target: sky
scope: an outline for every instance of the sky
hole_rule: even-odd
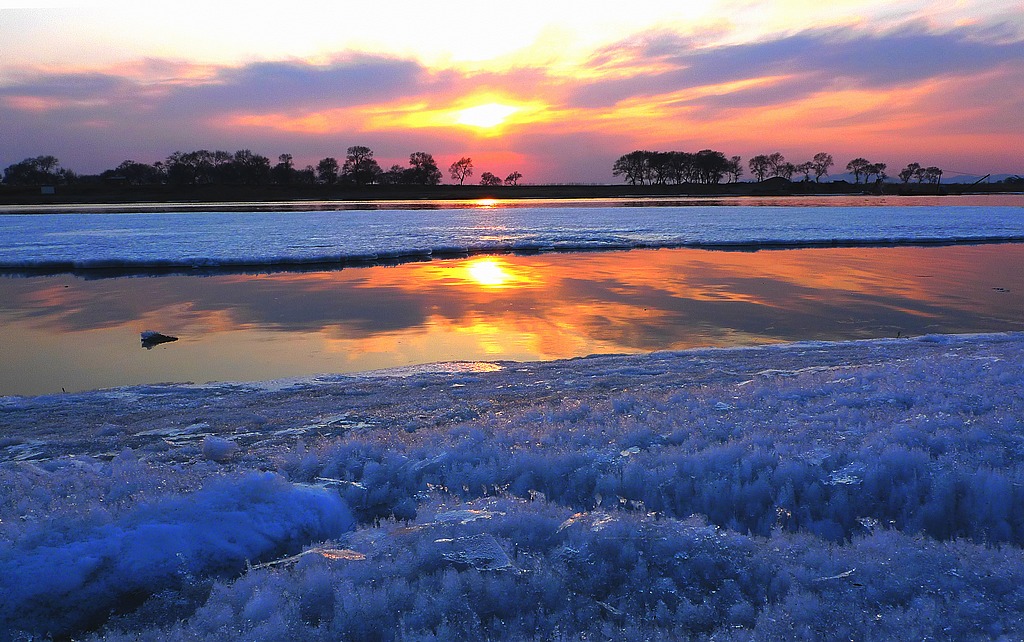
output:
[[[407,165],[410,152],[430,152],[442,168],[468,155],[477,174],[522,172],[524,183],[615,183],[611,168],[617,157],[636,149],[695,151],[708,148],[744,158],[778,151],[797,164],[824,150],[835,157],[837,174],[855,156],[886,163],[892,176],[909,162],[939,166],[950,179],[958,174],[1024,173],[1024,1],[729,0],[681,1],[523,0],[510,4],[391,0],[385,3],[293,2],[282,5],[224,0],[213,2],[0,2],[0,167],[47,153],[78,173],[96,173],[127,160],[151,163],[178,151],[250,149],[273,159],[288,152],[300,168],[328,156],[343,159],[348,146],[368,145],[382,166]]]

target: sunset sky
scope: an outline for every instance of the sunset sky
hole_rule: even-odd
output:
[[[887,164],[892,175],[909,162],[940,166],[947,174],[1024,173],[1024,2],[976,0],[943,2],[919,1],[723,0],[685,1],[521,0],[509,4],[433,1],[252,3],[232,0],[134,3],[80,2],[0,3],[0,169],[30,156],[52,154],[78,173],[102,172],[126,159],[152,163],[178,150],[247,148],[271,158],[290,152],[300,168],[327,156],[343,158],[348,145],[367,145],[383,167],[407,163],[411,151],[431,152],[443,169],[463,155],[472,157],[477,174],[522,172],[524,182],[617,182],[610,172],[616,157],[635,149],[695,151],[708,148],[743,157],[778,151],[797,164],[824,150],[842,166],[856,155]]]

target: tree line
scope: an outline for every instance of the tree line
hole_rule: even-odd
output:
[[[657,151],[637,150],[619,157],[613,165],[612,173],[633,185],[719,184],[724,180],[737,183],[744,172],[741,156],[726,157],[723,152],[707,149],[694,153],[674,151]],[[758,183],[778,176],[789,181],[802,173],[804,182],[820,182],[835,164],[834,156],[825,152],[817,153],[809,160],[798,163],[788,162],[780,152],[754,156],[748,160],[747,168]],[[872,162],[859,156],[846,164],[846,171],[853,174],[856,183],[860,183],[862,176],[866,185],[873,176],[879,182],[888,179],[886,163]],[[939,167],[924,167],[917,162],[909,164],[897,175],[902,182],[939,183],[943,172]]]
[[[291,154],[281,154],[276,165],[267,157],[245,149],[236,152],[200,150],[186,152],[176,151],[165,159],[150,164],[129,160],[124,161],[115,168],[103,171],[98,176],[99,180],[136,185],[168,184],[177,186],[194,185],[343,185],[359,187],[376,184],[432,186],[441,184],[442,173],[432,154],[420,151],[411,153],[407,166],[395,164],[385,171],[374,157],[373,150],[365,146],[350,146],[341,162],[333,157],[325,157],[314,166],[296,167]],[[62,166],[55,156],[37,156],[8,166],[3,172],[3,183],[10,185],[56,185],[73,183],[85,178]],[[449,166],[449,176],[461,186],[474,172],[472,158],[464,157]],[[523,175],[515,170],[502,180],[490,172],[482,172],[480,185],[518,185]]]
[[[314,165],[296,168],[291,154],[280,154],[275,165],[268,157],[243,149],[235,152],[202,150],[186,152],[176,151],[163,160],[150,164],[128,160],[97,175],[100,180],[136,185],[267,185],[342,185],[360,187],[374,184],[432,186],[441,184],[442,172],[432,154],[420,151],[411,153],[406,167],[395,163],[385,171],[374,157],[373,150],[365,146],[350,146],[343,161],[327,156]],[[745,171],[740,155],[728,157],[720,151],[706,149],[695,152],[637,150],[621,156],[613,163],[612,173],[632,185],[720,184],[723,180],[737,183]],[[835,164],[833,156],[825,152],[817,153],[809,160],[798,163],[788,162],[780,152],[753,156],[745,166],[758,183],[778,176],[789,181],[802,174],[804,182],[820,182]],[[3,171],[3,183],[14,186],[70,184],[87,178],[61,166],[60,161],[52,155],[43,155],[10,165]],[[858,157],[848,162],[844,169],[854,176],[854,183],[887,180],[887,164]],[[940,184],[943,169],[912,162],[896,175],[905,185],[910,182]],[[449,165],[448,173],[453,183],[462,185],[475,174],[472,158],[463,157]],[[517,186],[524,175],[514,170],[503,179],[489,171],[481,173],[479,184],[486,186]]]
[[[691,183],[704,184],[717,184],[729,176],[730,182],[737,181],[742,172],[739,155],[728,158],[721,152],[710,150],[704,150],[694,153],[673,151],[663,152],[637,150],[620,157],[613,165],[613,176],[621,176],[632,185],[658,185]]]

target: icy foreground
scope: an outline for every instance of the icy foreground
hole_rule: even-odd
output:
[[[1022,639],[1024,633],[1024,334],[891,340],[598,357],[551,363],[456,364],[443,368],[259,384],[146,386],[61,396],[0,398],[0,640],[44,635],[154,640],[521,639]]]

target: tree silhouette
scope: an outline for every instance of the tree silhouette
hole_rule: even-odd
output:
[[[782,153],[775,152],[767,156],[771,175],[774,176],[781,176],[785,178],[789,177],[784,175],[788,171],[790,176],[794,172],[790,171],[791,163],[787,163]]]
[[[870,163],[864,168],[865,178],[865,183],[867,183],[872,175],[876,176],[878,181],[883,181],[887,176],[884,172],[888,165],[885,163]]]
[[[398,164],[393,164],[389,169],[384,171],[380,176],[380,183],[384,185],[392,185],[407,184],[411,170]]]
[[[850,161],[846,166],[846,170],[854,174],[856,184],[860,182],[860,176],[865,173],[867,168],[870,166],[870,162],[866,158],[859,157]]]
[[[815,154],[812,160],[813,170],[815,174],[815,182],[820,182],[821,176],[827,176],[829,168],[834,165],[834,160],[832,155],[824,152],[820,152]]]
[[[756,178],[758,182],[763,181],[768,176],[772,168],[768,155],[757,155],[749,159],[748,164],[750,171]]]
[[[453,181],[458,181],[459,185],[463,185],[466,179],[473,175],[473,164],[471,158],[467,157],[462,157],[461,159],[452,163],[449,167],[449,173]]]
[[[921,169],[921,164],[914,162],[907,165],[904,169],[899,172],[898,176],[904,184],[908,183],[913,177],[919,177],[919,173]]]
[[[632,185],[638,184],[643,185],[649,174],[649,158],[652,152],[637,150],[624,155],[617,159],[613,165],[613,176],[624,176],[624,180],[628,181]]]
[[[293,161],[293,155],[284,153],[278,156],[279,162],[271,170],[271,176],[274,182],[278,184],[288,185],[292,183],[295,173]]]
[[[705,184],[719,184],[727,171],[729,162],[725,157],[723,153],[714,150],[706,149],[700,151],[693,155],[694,182]]]
[[[483,172],[481,175],[480,184],[484,186],[494,186],[501,185],[502,181],[501,179],[490,172]]]
[[[326,157],[318,162],[316,169],[317,180],[322,183],[329,185],[335,184],[338,178],[339,172],[339,163],[334,157]]]
[[[410,156],[408,173],[409,183],[420,185],[436,185],[440,184],[442,177],[441,171],[438,167],[436,162],[431,154],[424,152],[413,152]]]
[[[234,179],[243,184],[250,185],[257,185],[265,183],[269,179],[271,170],[269,158],[255,153],[247,149],[236,151],[230,163],[222,164],[231,167]]]
[[[314,185],[317,181],[317,173],[315,168],[311,165],[307,165],[306,167],[300,170],[295,170],[294,175],[295,183],[302,185]]]
[[[918,170],[918,177],[919,182],[939,184],[942,176],[943,172],[940,168],[931,165],[930,167],[924,168]]]
[[[795,170],[796,172],[804,174],[804,182],[810,182],[810,175],[814,170],[814,165],[813,161],[806,161],[795,166]]]
[[[373,151],[365,146],[352,146],[347,149],[346,159],[341,170],[342,175],[352,181],[358,186],[368,185],[376,182],[382,173],[380,166],[373,157]]]
[[[722,152],[706,149],[695,153],[680,152],[676,151],[664,152],[637,150],[621,156],[613,165],[613,175],[622,177],[632,185],[649,183],[653,185],[682,184],[687,183],[718,184],[727,174],[738,178],[743,168],[737,168],[739,157],[727,159]]]
[[[504,181],[505,185],[512,186],[517,186],[519,181],[523,176],[520,172],[514,171],[506,177]]]
[[[11,185],[40,185],[71,182],[74,178],[74,173],[61,167],[58,159],[50,154],[27,159],[9,166],[4,171],[4,182]]]
[[[742,164],[742,160],[740,156],[731,156],[726,167],[726,175],[730,177],[730,182],[738,182],[744,171]]]
[[[790,162],[781,162],[775,169],[775,175],[784,178],[787,180],[791,180],[793,174],[797,172],[797,166]]]
[[[222,150],[212,151],[202,149],[189,152],[176,151],[166,159],[167,177],[169,182],[180,185],[190,185],[235,182],[237,173],[233,165],[236,158],[231,153]]]
[[[114,169],[104,171],[99,175],[103,179],[121,179],[131,185],[136,185],[157,184],[161,182],[164,176],[162,171],[163,163],[151,165],[130,160],[125,160]]]

